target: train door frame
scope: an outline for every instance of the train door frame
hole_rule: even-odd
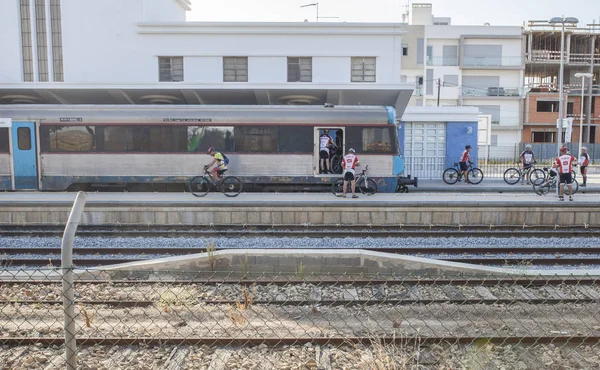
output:
[[[320,136],[322,130],[326,130],[333,131],[342,130],[342,151],[346,146],[346,137],[345,133],[346,127],[342,127],[338,126],[337,127],[331,126],[323,127],[319,126],[314,128],[314,141],[313,164],[313,175],[319,177],[339,177],[341,174],[320,174]],[[343,158],[344,153],[343,151],[340,153]],[[336,136],[334,135],[334,141]]]
[[[10,151],[12,183],[13,190],[40,190],[40,170],[39,166],[40,162],[39,153],[39,138],[38,125],[36,121],[12,121],[10,140]],[[21,149],[19,146],[19,141],[20,129],[29,129],[29,149]]]

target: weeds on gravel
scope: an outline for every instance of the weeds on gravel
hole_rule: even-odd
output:
[[[301,279],[305,278],[304,277],[304,268],[302,260],[299,265],[296,269],[296,275]]]
[[[95,316],[95,313],[91,313],[91,314],[84,308],[82,304],[79,304],[79,308],[83,315],[85,320],[85,324],[87,328],[91,327],[92,324]]]
[[[244,262],[241,262],[240,265],[240,271],[243,275],[247,275],[249,271],[248,259],[248,255],[246,253],[245,257]]]
[[[364,359],[357,364],[359,369],[368,370],[403,370],[419,368],[419,360],[422,350],[417,339],[416,345],[408,345],[409,341],[400,340],[399,344],[392,343],[386,344],[383,338],[373,334],[369,336],[369,345],[364,347],[354,344],[355,351],[362,352],[361,358]],[[418,334],[415,335],[418,339]]]
[[[237,300],[235,306],[231,305],[228,311],[227,316],[234,324],[239,326],[243,325],[248,322],[243,313],[245,311],[249,309],[253,303],[254,295],[253,293],[250,293],[244,284],[242,287],[242,300]]]
[[[164,312],[168,312],[171,306],[189,306],[193,305],[195,299],[195,295],[184,287],[171,287],[160,293],[159,298],[158,306],[162,308]]]
[[[211,241],[207,242],[206,252],[208,256],[210,265],[211,271],[215,271],[216,257],[215,255],[216,251],[216,244],[214,241]]]

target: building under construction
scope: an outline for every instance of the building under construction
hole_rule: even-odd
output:
[[[600,143],[600,135],[595,127],[600,124],[600,53],[600,25],[595,24],[580,28],[575,24],[565,23],[564,46],[564,54],[561,56],[561,40],[562,24],[551,24],[547,21],[530,21],[524,31],[526,39],[526,51],[525,88],[530,89],[523,105],[524,109],[523,142],[556,143],[557,137],[556,123],[558,118],[559,96],[559,72],[561,57],[564,59],[564,78],[563,113],[564,117],[574,117],[571,142],[579,141],[582,86],[582,78],[574,77],[576,73],[593,73],[592,79],[584,78],[583,143]]]

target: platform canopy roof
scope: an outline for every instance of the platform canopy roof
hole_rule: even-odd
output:
[[[408,84],[402,85],[371,85],[349,86],[348,84],[319,86],[314,84],[290,88],[273,85],[255,86],[241,85],[200,86],[172,84],[143,86],[137,85],[131,86],[89,85],[54,83],[39,83],[21,84],[0,86],[0,104],[96,104],[101,105],[130,104],[225,105],[269,105],[292,104],[319,105],[327,103],[338,105],[378,105],[395,106],[399,117],[403,113],[413,92],[413,86]]]

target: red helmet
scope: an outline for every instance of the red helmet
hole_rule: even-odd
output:
[[[213,147],[209,147],[207,150],[207,154],[209,154],[213,152],[214,151]]]
[[[565,146],[564,146],[560,148],[560,152],[562,153],[566,153],[568,152],[568,148]]]

